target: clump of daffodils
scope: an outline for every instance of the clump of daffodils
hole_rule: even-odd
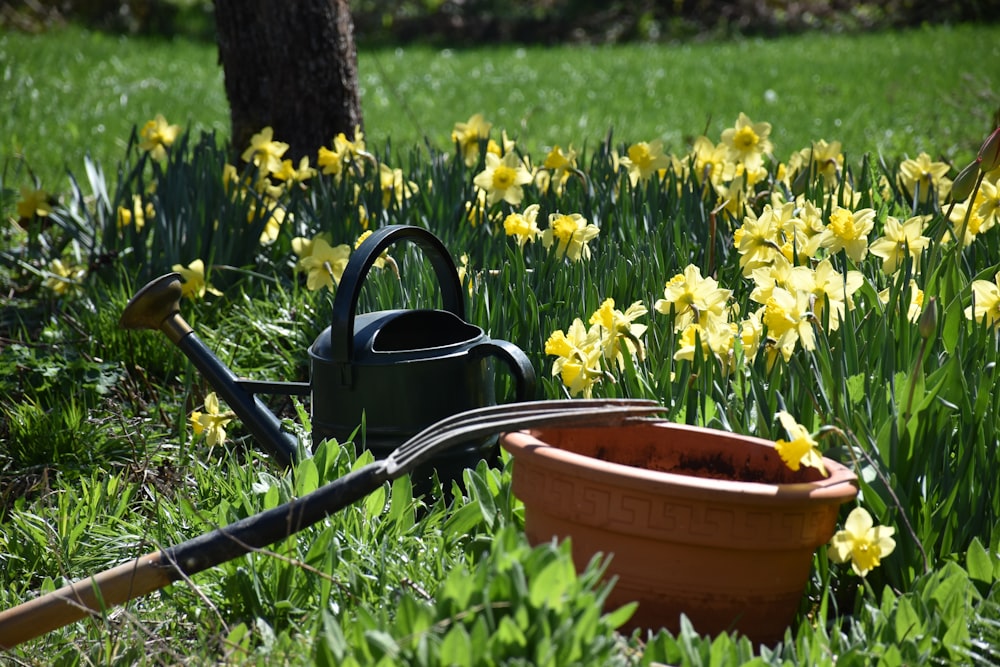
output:
[[[648,326],[635,321],[647,313],[646,307],[639,301],[633,303],[623,312],[615,308],[615,301],[609,298],[591,315],[588,327],[577,317],[566,331],[558,330],[551,334],[545,345],[545,354],[557,357],[553,364],[552,375],[560,377],[572,397],[582,393],[583,397],[591,398],[594,385],[604,377],[610,377],[609,368],[625,369],[625,351],[634,359],[644,359],[645,349],[642,338]]]

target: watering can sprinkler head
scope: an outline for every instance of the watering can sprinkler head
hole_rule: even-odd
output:
[[[182,294],[181,274],[171,273],[162,276],[149,283],[133,296],[122,313],[119,323],[122,328],[134,330],[138,329],[161,330],[176,344],[183,337],[193,331],[180,315],[180,301]]]

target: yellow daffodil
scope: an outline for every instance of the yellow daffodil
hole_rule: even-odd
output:
[[[604,358],[617,363],[620,369],[624,370],[625,360],[620,347],[624,344],[632,358],[639,360],[644,359],[645,349],[641,339],[648,326],[634,321],[648,313],[647,309],[641,301],[634,302],[623,312],[615,308],[615,299],[607,298],[591,316],[589,323],[599,327]]]
[[[758,312],[750,312],[745,319],[741,321],[738,328],[741,344],[745,359],[749,362],[753,362],[761,346],[763,335],[763,326]]]
[[[380,162],[379,167],[379,180],[383,198],[383,207],[387,209],[392,201],[399,205],[419,191],[419,187],[415,182],[405,180],[401,168],[392,168]]]
[[[868,253],[868,235],[874,226],[875,212],[872,208],[866,208],[854,211],[835,205],[829,216],[829,223],[818,239],[818,245],[827,249],[830,253],[835,254],[843,250],[850,259],[856,263],[860,263]]]
[[[172,266],[172,270],[181,274],[183,280],[182,289],[182,296],[189,298],[203,298],[207,292],[217,296],[222,293],[206,282],[206,276],[204,262],[200,259],[196,259],[186,267],[180,264],[176,264]]]
[[[516,147],[516,142],[508,137],[506,129],[501,132],[501,142],[499,143],[490,138],[487,143],[487,152],[492,153],[499,157],[514,151]]]
[[[830,189],[837,184],[843,167],[844,157],[841,151],[841,142],[837,141],[829,143],[822,139],[813,143],[811,147],[800,151],[812,173],[823,177],[825,186]]]
[[[772,145],[769,139],[771,124],[764,122],[755,123],[745,114],[741,112],[734,127],[725,129],[721,135],[721,140],[727,149],[729,159],[735,162],[742,162],[749,171],[756,171],[762,166],[763,155],[771,152]]]
[[[558,195],[562,194],[565,184],[577,168],[576,163],[577,152],[571,146],[565,153],[560,146],[556,145],[550,150],[545,159],[540,170],[536,173],[535,182],[541,192],[548,192],[550,188]]]
[[[507,216],[503,224],[506,236],[513,236],[522,250],[527,243],[534,242],[539,236],[542,233],[537,224],[537,218],[540,208],[538,204],[532,204],[524,209],[523,213],[512,213]]]
[[[874,241],[869,248],[870,253],[883,259],[882,268],[884,273],[892,275],[903,262],[907,254],[913,259],[915,268],[919,267],[919,261],[922,252],[931,240],[922,234],[924,227],[930,216],[918,216],[912,217],[902,223],[892,216],[887,216],[882,236]]]
[[[558,356],[553,364],[552,376],[559,375],[564,385],[569,389],[571,396],[582,393],[585,398],[591,397],[594,384],[604,375],[600,363],[603,355],[601,343],[601,336],[598,325],[593,325],[588,329],[580,319],[576,318],[567,331],[557,330],[547,339],[544,350],[547,355]]]
[[[43,282],[44,286],[60,296],[67,295],[77,290],[86,274],[86,269],[82,267],[64,263],[59,259],[54,259],[49,262],[48,269],[48,275]]]
[[[476,186],[486,192],[486,202],[489,207],[500,201],[504,201],[515,206],[519,206],[523,198],[523,185],[530,183],[533,179],[516,153],[509,153],[501,158],[492,153],[487,153],[485,160],[485,169],[476,176],[473,181]]]
[[[451,136],[452,142],[457,146],[467,167],[472,167],[476,165],[479,159],[480,151],[480,142],[488,139],[492,124],[484,120],[483,115],[478,113],[471,116],[468,121],[455,123]]]
[[[726,306],[733,291],[720,288],[713,277],[702,277],[699,267],[690,264],[679,274],[671,278],[665,285],[664,297],[654,303],[654,310],[665,315],[674,314],[674,331],[682,331],[693,323],[706,326],[711,318],[726,318]]]
[[[783,254],[782,247],[789,242],[789,234],[794,235],[797,228],[801,223],[795,216],[795,203],[788,202],[775,209],[770,204],[765,205],[759,216],[749,209],[742,224],[734,233],[734,242],[740,257],[740,264],[744,276],[749,277],[754,269],[773,263],[779,254]],[[801,243],[795,244],[804,250],[806,243],[804,237]]]
[[[556,243],[556,258],[566,257],[575,262],[584,259],[589,259],[591,252],[588,243],[599,235],[599,228],[595,225],[589,223],[580,213],[568,214],[554,213],[549,216],[548,227],[541,235],[543,246],[547,249]]]
[[[140,139],[139,148],[150,153],[152,158],[160,161],[166,157],[166,149],[172,145],[181,131],[180,125],[170,125],[162,114],[157,114],[155,118],[146,122],[140,131]]]
[[[298,167],[294,167],[292,161],[288,159],[282,160],[280,169],[272,174],[273,178],[293,183],[301,183],[317,175],[316,169],[310,167],[309,156],[303,156],[300,160]]]
[[[663,153],[662,141],[640,142],[632,145],[628,148],[627,157],[621,160],[621,164],[627,168],[630,181],[633,186],[641,182],[645,182],[660,171],[670,166],[670,158]]]
[[[145,224],[147,218],[152,218],[156,214],[152,202],[147,202],[144,207],[141,195],[133,195],[132,206],[130,210],[128,207],[119,207],[117,213],[117,226],[119,230],[131,225],[133,225],[136,231],[141,231]]]
[[[459,263],[456,268],[460,285],[466,285],[467,291],[470,297],[473,295],[475,289],[476,275],[470,272],[469,257],[467,253],[462,253],[459,259]]]
[[[492,216],[488,213],[488,209],[486,195],[486,191],[481,189],[477,189],[474,201],[466,201],[465,206],[466,218],[471,226],[475,227],[489,220],[492,220]]]
[[[220,413],[219,403],[215,391],[206,395],[204,402],[204,411],[193,411],[189,418],[195,437],[199,436],[204,433],[208,446],[213,447],[224,442],[226,438],[225,426],[231,421],[234,415],[230,412]]]
[[[366,150],[363,133],[359,127],[355,127],[354,140],[348,140],[344,133],[339,133],[334,137],[332,150],[326,147],[319,147],[317,163],[322,169],[322,174],[334,175],[336,180],[340,181],[345,165],[351,165],[360,173],[364,173],[364,161],[358,158],[374,159]]]
[[[951,182],[946,177],[951,167],[945,163],[932,161],[929,155],[922,152],[914,159],[904,160],[899,167],[899,183],[905,190],[911,198],[915,197],[921,203],[927,202],[932,192],[936,192],[940,198],[945,198],[950,190]]]
[[[733,171],[735,165],[727,161],[727,152],[724,144],[717,144],[704,136],[699,136],[694,142],[690,157],[694,174],[700,184],[710,183],[718,186],[725,178],[725,173]]]
[[[252,162],[267,174],[277,173],[282,169],[281,158],[290,146],[284,142],[273,141],[273,129],[269,126],[252,136],[250,145],[241,156],[242,160],[246,162]]]
[[[956,236],[964,230],[964,246],[970,246],[979,235],[993,228],[1000,219],[1000,187],[988,180],[983,180],[973,201],[967,200],[956,204],[950,209],[951,213],[949,220]]]
[[[923,290],[919,288],[915,280],[911,279],[909,283],[909,302],[907,310],[907,320],[914,324],[917,323],[921,315],[925,296]],[[879,301],[884,304],[888,303],[890,295],[890,288],[886,288],[878,293]],[[966,315],[970,314],[967,308]]]
[[[722,364],[723,369],[728,372],[732,366],[735,338],[739,331],[738,325],[719,318],[714,318],[706,321],[704,326],[696,322],[692,322],[682,331],[678,341],[678,347],[673,356],[674,360],[694,361],[696,351],[700,351],[703,359],[707,359],[714,354]]]
[[[797,422],[791,414],[782,410],[776,415],[785,429],[790,440],[778,439],[775,443],[776,450],[789,469],[796,472],[802,466],[817,468],[824,476],[828,476],[818,444],[806,428]]]
[[[350,245],[344,244],[331,246],[327,239],[317,235],[313,240],[309,248],[310,252],[301,258],[299,264],[302,270],[307,272],[307,288],[314,291],[327,287],[332,291],[339,282],[348,263],[351,251]]]
[[[833,563],[844,563],[850,561],[854,572],[862,577],[879,565],[882,559],[890,555],[895,550],[894,528],[886,526],[875,526],[871,515],[863,508],[857,507],[850,512],[845,522],[843,530],[837,532],[830,541],[828,548],[828,556]]]
[[[863,273],[855,270],[849,270],[843,273],[836,269],[829,258],[825,258],[814,269],[804,266],[794,267],[790,273],[789,285],[792,289],[804,292],[810,295],[813,312],[817,321],[822,321],[824,309],[828,302],[830,308],[829,319],[829,330],[836,331],[843,319],[845,310],[854,308],[853,295],[864,283]]]
[[[801,342],[803,348],[807,350],[815,350],[815,334],[812,327],[812,317],[809,294],[797,290],[793,293],[783,288],[775,288],[763,308],[761,320],[767,330],[767,335],[781,352],[786,362],[790,359],[797,343]]]
[[[395,269],[396,265],[395,261],[388,253],[388,249],[386,249],[374,260],[373,265],[374,268],[381,269],[385,267],[386,263],[390,263]],[[355,250],[369,237],[373,234],[373,230],[367,230],[360,235],[356,240],[354,246]]]
[[[965,309],[965,316],[978,322],[984,322],[989,326],[996,326],[1000,319],[1000,273],[998,273],[993,282],[986,280],[976,280],[972,282],[973,303]]]
[[[44,189],[38,189],[22,186],[20,189],[20,198],[16,205],[17,215],[22,219],[31,219],[35,217],[43,217],[48,216],[52,209],[49,203],[49,195]]]

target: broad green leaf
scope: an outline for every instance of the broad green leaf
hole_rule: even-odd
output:
[[[531,578],[529,600],[533,607],[547,607],[558,612],[564,607],[565,597],[576,580],[576,573],[573,564],[569,559],[561,558],[551,562]]]
[[[414,503],[412,485],[409,475],[405,475],[393,481],[390,494],[390,506],[386,517],[389,522],[394,525],[397,534],[407,531],[413,526],[415,519]]]
[[[983,546],[979,539],[974,537],[971,542],[966,554],[966,567],[971,578],[988,586],[992,583],[1000,566],[1000,560],[988,552]]]
[[[381,515],[385,510],[387,491],[387,484],[382,484],[375,490],[368,495],[364,500],[365,514],[369,517],[376,517]]]
[[[491,645],[494,641],[500,644],[498,648],[509,647],[514,647],[523,648],[527,646],[527,638],[522,630],[510,616],[503,616],[494,635],[491,639]],[[517,656],[517,651],[512,654]],[[497,653],[498,656],[503,653]]]
[[[898,642],[905,640],[913,640],[925,634],[923,622],[910,601],[905,595],[899,599],[893,614],[893,619],[895,636],[895,640]]]
[[[878,667],[901,667],[903,664],[903,657],[899,649],[896,645],[888,645],[878,660]]]
[[[483,515],[481,509],[478,504],[470,503],[462,506],[452,512],[445,522],[443,527],[443,531],[446,536],[452,539],[459,539],[469,534],[475,528],[483,522]]]
[[[452,609],[464,609],[468,607],[476,588],[476,580],[468,571],[461,567],[456,567],[449,572],[438,594],[439,605],[444,602],[449,602]]]
[[[472,647],[470,637],[464,626],[459,624],[451,627],[442,640],[439,651],[439,659],[445,665],[463,667],[472,665]]]
[[[847,378],[846,383],[849,401],[854,405],[857,405],[863,401],[865,397],[865,376],[862,374],[856,374]]]
[[[300,462],[295,468],[295,487],[297,496],[302,496],[316,490],[319,484],[319,473],[315,461],[311,458],[307,458]]]

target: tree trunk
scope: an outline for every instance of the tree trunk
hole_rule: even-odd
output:
[[[249,145],[252,135],[269,125],[274,131],[274,139],[291,145],[286,155],[296,162],[304,155],[314,160],[319,147],[330,144],[335,134],[343,132],[351,139],[356,126],[362,125],[354,31],[347,0],[215,0],[215,12],[220,62],[224,71],[226,91],[231,111],[232,150],[237,155]]]

